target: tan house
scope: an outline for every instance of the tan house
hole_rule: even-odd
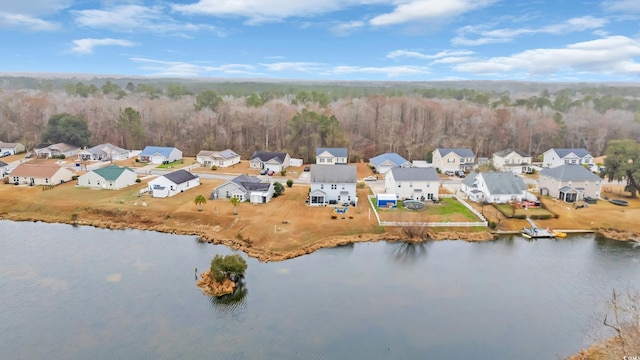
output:
[[[493,154],[492,161],[495,168],[500,171],[510,172],[519,174],[524,173],[530,173],[533,171],[532,164],[532,157],[522,151],[514,149],[506,149],[501,151],[500,151]]]
[[[44,164],[39,164],[23,163],[16,167],[9,176],[11,182],[17,185],[56,185],[70,181],[71,181],[75,173],[68,169],[52,163]]]
[[[58,144],[49,145],[45,147],[35,149],[35,152],[38,157],[46,158],[71,157],[76,155],[80,152],[80,148],[74,145],[63,143],[56,143]]]
[[[470,171],[475,165],[475,155],[471,149],[465,148],[436,148],[432,154],[432,166],[443,172],[448,171]]]
[[[538,187],[541,195],[548,195],[566,202],[575,202],[582,199],[586,196],[596,198],[600,197],[601,191],[602,179],[588,170],[583,165],[573,164],[567,164],[552,168],[543,168],[540,172],[538,182]]]

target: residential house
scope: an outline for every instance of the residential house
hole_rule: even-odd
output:
[[[274,190],[274,185],[269,182],[261,182],[261,180],[254,176],[249,176],[244,174],[228,181],[217,187],[211,192],[210,199],[223,199],[238,198],[241,202],[248,201],[255,204],[268,203],[273,196]]]
[[[538,181],[538,187],[541,195],[548,195],[566,202],[575,202],[582,199],[586,196],[594,198],[599,198],[601,193],[602,179],[581,165],[575,164],[567,164],[549,168],[544,168],[540,171]]]
[[[347,164],[348,162],[348,148],[316,148],[316,164],[324,165]]]
[[[357,182],[356,167],[352,165],[331,166],[315,165],[311,165],[310,176],[310,183],[309,204],[313,206],[324,206],[328,204],[357,205],[356,182]]]
[[[255,169],[265,169],[268,171],[280,172],[290,166],[290,157],[288,153],[278,152],[254,151],[250,159],[250,168]]]
[[[224,168],[232,166],[236,164],[240,163],[241,159],[240,155],[229,149],[219,151],[213,151],[203,150],[198,153],[196,157],[196,160],[201,166],[209,168],[215,166],[220,168]]]
[[[182,151],[174,147],[166,147],[150,146],[146,146],[143,151],[138,154],[138,160],[141,162],[156,164],[171,163],[182,159]]]
[[[128,159],[131,155],[131,151],[116,146],[109,143],[98,145],[90,148],[79,151],[78,156],[78,160],[95,161],[111,161],[124,160]]]
[[[494,167],[499,171],[504,171],[518,174],[527,173],[533,173],[532,162],[532,157],[522,151],[514,149],[506,149],[495,153],[494,152],[492,160]]]
[[[25,145],[24,145],[20,143],[7,143],[0,141],[0,154],[7,152],[8,152],[12,155],[25,152],[26,150]]]
[[[116,165],[111,165],[106,167],[93,170],[78,177],[78,184],[79,186],[103,189],[111,189],[116,190],[135,184],[137,179],[136,173],[128,167],[120,167]]]
[[[471,149],[465,148],[437,148],[432,153],[432,165],[442,172],[449,171],[463,171],[465,172],[473,169],[475,165],[475,154]]]
[[[395,194],[398,199],[411,199],[423,201],[427,199],[438,199],[440,183],[440,179],[435,168],[406,168],[396,167],[390,169],[385,178],[385,192],[388,194]]]
[[[593,163],[593,158],[585,148],[553,148],[543,152],[543,167],[547,167],[552,168],[567,164],[572,164],[585,165],[590,168],[595,165]]]
[[[388,172],[391,168],[398,167],[411,167],[411,162],[410,162],[398,154],[396,153],[385,153],[369,159],[370,166],[374,167],[377,173],[384,174]]]
[[[173,196],[180,193],[200,185],[200,179],[195,175],[185,170],[181,169],[164,175],[152,180],[148,184],[148,188],[153,197],[160,197],[160,198]]]
[[[26,163],[22,163],[13,170],[9,176],[9,178],[13,183],[31,185],[56,185],[70,181],[71,181],[75,173],[72,171],[66,168],[53,163],[40,164]]]
[[[35,149],[36,156],[44,158],[67,158],[75,156],[80,151],[80,147],[74,145],[63,143],[57,143],[38,148]]]
[[[524,199],[530,200],[534,200],[534,196],[528,192],[526,185],[521,177],[511,172],[472,172],[463,180],[460,188],[462,192],[466,193],[468,198],[474,202],[499,203],[508,203],[514,201],[520,202]]]

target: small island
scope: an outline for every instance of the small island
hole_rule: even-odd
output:
[[[244,278],[244,274],[247,268],[247,262],[239,255],[233,254],[224,256],[220,255],[216,255],[211,262],[211,266],[209,270],[201,274],[201,279],[197,280],[196,284],[202,291],[206,295],[216,297],[232,294],[236,288],[237,284]]]

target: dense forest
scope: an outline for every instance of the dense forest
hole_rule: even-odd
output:
[[[61,114],[70,114],[88,124],[87,139],[75,145],[89,146],[107,142],[126,148],[140,149],[147,145],[178,147],[189,157],[201,150],[219,150],[231,148],[246,158],[255,150],[284,151],[308,161],[314,161],[315,147],[349,147],[351,162],[369,158],[384,152],[396,152],[412,160],[421,159],[430,160],[432,150],[438,147],[469,147],[479,156],[490,157],[494,152],[507,148],[519,149],[536,157],[551,147],[585,147],[595,156],[604,154],[608,140],[625,139],[640,140],[640,88],[635,84],[593,84],[498,82],[290,82],[216,81],[135,78],[45,78],[0,76],[0,141],[25,143],[28,147],[51,140],[48,125]]]

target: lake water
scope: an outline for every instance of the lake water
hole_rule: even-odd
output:
[[[612,288],[623,290],[640,285],[640,246],[582,235],[560,240],[543,239],[531,241],[516,237],[481,243],[457,241],[432,242],[411,246],[400,243],[365,243],[325,250],[279,263],[262,263],[250,258],[244,288],[234,297],[216,301],[203,295],[195,285],[194,269],[203,272],[214,255],[232,253],[227,247],[199,243],[194,237],[131,230],[117,231],[65,225],[0,221],[0,359],[467,359],[554,359],[566,357],[587,345],[589,330],[599,326]]]

